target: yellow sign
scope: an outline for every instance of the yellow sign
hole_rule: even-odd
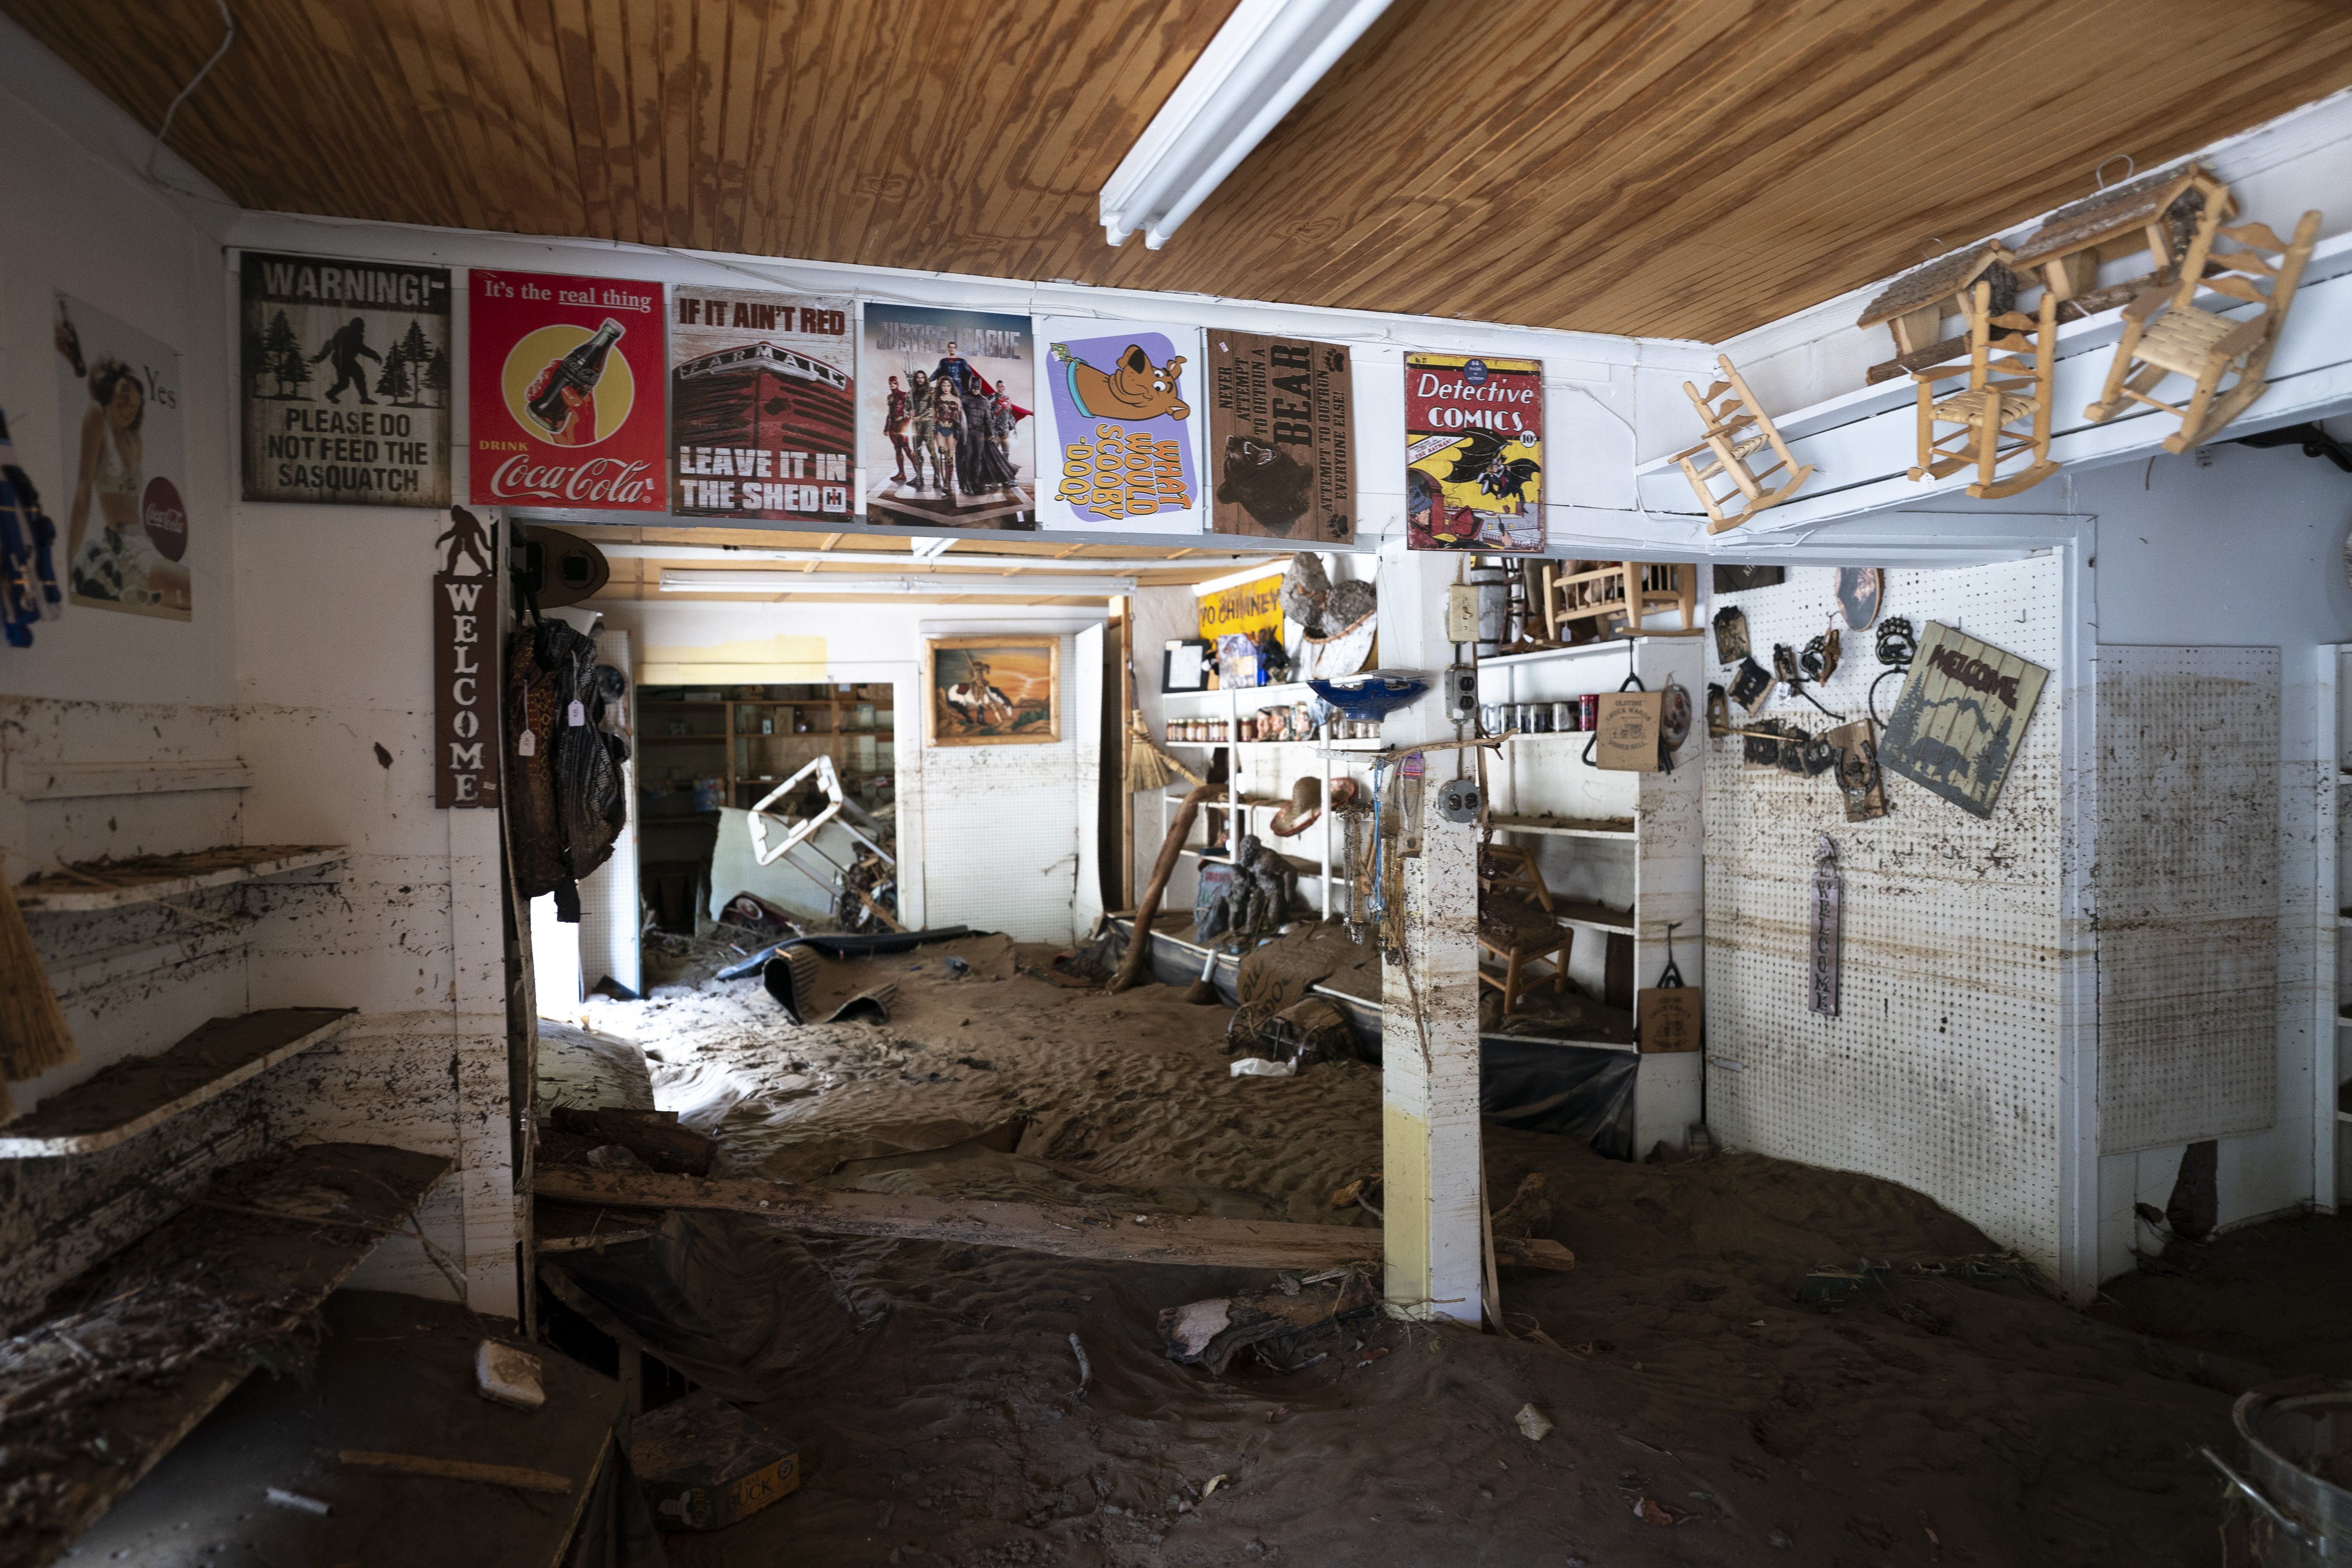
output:
[[[1199,637],[1213,644],[1221,636],[1243,634],[1255,640],[1269,629],[1279,636],[1281,623],[1280,593],[1283,573],[1277,573],[1199,598]]]

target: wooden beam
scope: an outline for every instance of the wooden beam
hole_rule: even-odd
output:
[[[618,1208],[707,1209],[752,1214],[793,1230],[1008,1247],[1055,1256],[1205,1267],[1320,1269],[1380,1259],[1382,1236],[1375,1229],[1140,1213],[1132,1208],[1055,1206],[830,1190],[751,1179],[709,1179],[544,1164],[536,1172],[535,1193],[539,1198]]]

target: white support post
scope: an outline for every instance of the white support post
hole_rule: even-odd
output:
[[[1384,964],[1382,1028],[1385,1296],[1392,1312],[1476,1323],[1482,1311],[1483,1247],[1476,954],[1475,825],[1448,823],[1438,811],[1439,785],[1454,777],[1456,752],[1430,757],[1418,826],[1423,852],[1402,866],[1405,934],[1403,962]],[[1443,554],[1385,549],[1379,583],[1383,666],[1441,669],[1452,659],[1444,634],[1444,593],[1455,563]],[[1437,682],[1412,707],[1391,712],[1383,728],[1391,743],[1453,738]]]

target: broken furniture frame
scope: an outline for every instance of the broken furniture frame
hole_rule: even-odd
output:
[[[824,824],[839,819],[842,829],[895,869],[898,861],[894,856],[844,816],[845,798],[830,754],[819,755],[766,794],[749,809],[749,829],[757,863],[765,867],[781,858],[832,894],[835,886],[793,857],[793,851],[805,847],[843,878],[843,887],[849,887],[848,870],[814,844],[814,837]],[[790,830],[782,842],[771,848],[767,837],[768,807],[790,795],[813,773],[828,803],[811,816],[798,819],[777,818],[786,823]],[[869,911],[896,931],[908,929],[872,901],[861,889],[850,889]]]
[[[2021,493],[2058,469],[2049,457],[2058,299],[2045,289],[2037,317],[1994,310],[1992,283],[1979,279],[1970,296],[1965,358],[1913,371],[1917,395],[1917,463],[1907,471],[1913,481],[1944,478],[1974,465],[1978,477],[1966,489],[1970,498],[1990,499]],[[1933,384],[1965,374],[1965,387],[1937,396]],[[2031,456],[2027,466],[2001,474],[2000,467],[2023,453]]]
[[[1801,466],[1727,354],[1716,356],[1723,376],[1702,395],[1694,383],[1685,381],[1683,387],[1703,423],[1702,440],[1675,457],[1709,516],[1708,532],[1717,533],[1737,527],[1759,511],[1790,499],[1815,471],[1811,465]],[[1779,461],[1758,472],[1748,459],[1768,447]],[[1778,489],[1766,489],[1763,481],[1784,470],[1790,476]],[[1734,489],[1719,495],[1713,481],[1727,478]],[[1745,500],[1737,512],[1727,512],[1726,507]]]
[[[2317,236],[2321,215],[2316,209],[2304,213],[2291,239],[2283,239],[2262,222],[2223,226],[2223,203],[2207,203],[2175,284],[2146,290],[2124,308],[2124,334],[2116,345],[2100,398],[2084,411],[2088,419],[2104,424],[2132,400],[2180,417],[2180,428],[2161,442],[2166,450],[2178,454],[2208,441],[2261,396],[2267,387],[2264,373]],[[2261,307],[2256,315],[2236,321],[2191,303],[2200,292],[2208,290]],[[2187,375],[2194,384],[2184,405],[2170,404],[2151,395],[2172,374]],[[2216,238],[2228,238],[2240,247],[2224,253],[2213,250]],[[2252,280],[2270,279],[2267,295]]]

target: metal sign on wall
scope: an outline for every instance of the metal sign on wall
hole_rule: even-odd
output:
[[[1343,543],[1354,538],[1353,405],[1350,353],[1346,346],[1260,334],[1214,331],[1208,333],[1210,463],[1214,483],[1212,529],[1218,532]]]
[[[243,498],[252,501],[438,508],[448,503],[452,397],[450,272],[446,268],[247,251],[240,259]]]
[[[1882,768],[1912,780],[1979,817],[1990,817],[2049,673],[2046,668],[1964,635],[1951,627],[1930,620],[1878,748]]]
[[[452,508],[450,527],[436,542],[447,550],[442,571],[434,577],[433,596],[436,702],[434,743],[436,805],[440,808],[498,807],[499,798],[495,662],[484,657],[495,645],[491,633],[497,608],[494,546],[482,524],[464,508]]]

